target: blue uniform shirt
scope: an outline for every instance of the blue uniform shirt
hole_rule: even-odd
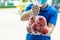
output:
[[[45,17],[47,21],[47,26],[49,22],[50,23],[54,25],[55,27],[56,24],[58,13],[57,9],[56,9],[53,7],[49,5],[48,4],[44,10],[42,9],[41,7],[40,12],[41,13],[37,14]],[[26,40],[50,40],[50,36],[37,35],[31,35],[29,32],[26,37]],[[26,8],[26,10],[24,11],[29,11],[33,5],[34,4],[29,4]]]

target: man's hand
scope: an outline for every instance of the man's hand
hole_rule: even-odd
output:
[[[28,20],[31,14],[30,12],[24,12],[23,14],[22,12],[21,19],[23,21],[24,21]]]
[[[41,28],[41,30],[40,30],[42,34],[51,34],[52,33],[54,29],[54,25],[50,23],[48,23],[48,27],[46,26]]]
[[[40,32],[43,34],[48,34],[50,31],[50,29],[46,26],[43,27],[42,26]]]
[[[51,34],[52,33],[54,29],[54,25],[50,23],[48,23],[48,28],[50,29],[49,33]]]
[[[40,8],[39,9],[38,5],[33,5],[31,9],[29,11],[25,12],[22,13],[21,18],[22,21],[25,21],[29,19],[30,15],[36,15],[34,16],[38,15]]]

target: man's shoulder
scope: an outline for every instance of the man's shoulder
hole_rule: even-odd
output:
[[[54,12],[54,11],[58,11],[55,7],[48,5],[48,10]]]

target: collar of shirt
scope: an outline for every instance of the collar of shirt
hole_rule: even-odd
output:
[[[46,11],[45,12],[49,10],[50,8],[48,4],[45,8],[45,9],[40,8],[40,12],[42,11]]]

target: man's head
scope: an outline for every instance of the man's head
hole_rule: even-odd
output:
[[[41,4],[43,4],[47,3],[47,0],[35,0]]]
[[[47,0],[36,0],[36,2],[39,2],[37,3],[41,6],[39,7],[45,8],[47,4]]]

